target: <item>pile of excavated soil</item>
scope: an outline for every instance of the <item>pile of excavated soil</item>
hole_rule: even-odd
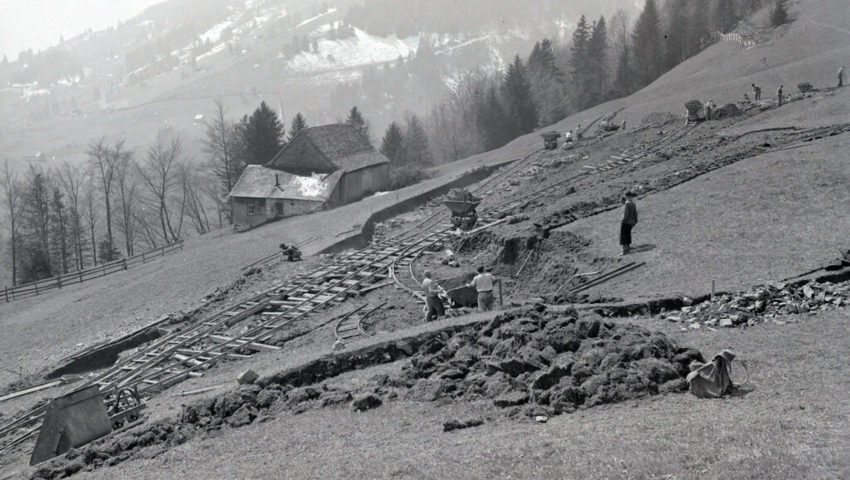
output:
[[[554,414],[665,392],[686,390],[685,377],[693,360],[700,358],[699,351],[679,347],[662,334],[633,325],[621,325],[593,320],[578,320],[575,312],[550,312],[541,304],[532,308],[512,311],[499,316],[487,325],[465,329],[445,338],[435,338],[425,343],[398,375],[383,374],[374,379],[377,387],[374,391],[380,395],[420,401],[457,400],[490,400],[498,407],[518,407],[529,415]]]
[[[201,432],[265,421],[281,411],[300,412],[307,409],[348,405],[357,412],[379,407],[384,401],[402,399],[413,401],[490,401],[508,415],[554,415],[605,404],[667,392],[685,391],[690,362],[703,359],[697,350],[679,347],[662,333],[649,331],[639,326],[609,323],[598,320],[579,320],[575,312],[552,312],[541,304],[533,307],[506,312],[487,323],[455,326],[402,340],[374,345],[354,351],[324,357],[297,368],[284,371],[222,395],[197,401],[183,408],[182,417],[146,425],[103,439],[45,464],[32,474],[34,479],[62,478],[82,470],[91,470],[142,455],[155,456]],[[351,371],[401,361],[399,368],[389,369],[351,388],[330,385],[334,378]]]
[[[569,290],[586,282],[587,278],[575,275],[585,272],[608,270],[618,263],[617,259],[603,258],[588,254],[589,240],[567,231],[544,231],[572,218],[568,212],[565,217],[555,211],[551,216],[540,220],[540,229],[529,228],[524,232],[509,232],[510,236],[501,237],[502,231],[481,233],[469,240],[467,246],[474,254],[460,253],[462,263],[484,264],[499,278],[507,279],[510,293],[514,298],[552,297],[555,292],[560,292],[558,298],[564,297]],[[560,303],[578,301],[571,296]],[[581,302],[598,301],[585,296]]]

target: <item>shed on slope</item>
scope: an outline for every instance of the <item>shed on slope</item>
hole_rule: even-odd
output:
[[[389,160],[375,149],[366,138],[362,136],[357,128],[348,124],[331,124],[303,129],[271,160],[264,166],[298,175],[311,175],[315,173],[325,173],[342,172],[339,189],[339,201],[343,204],[353,202],[379,191],[387,190],[389,183]]]
[[[256,165],[248,165],[229,194],[235,230],[243,231],[274,219],[313,212],[339,204],[338,185],[343,172],[319,173],[308,176],[301,176]]]

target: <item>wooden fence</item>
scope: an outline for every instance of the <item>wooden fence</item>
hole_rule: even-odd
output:
[[[181,240],[134,256],[105,263],[87,269],[66,273],[53,277],[11,287],[4,287],[3,294],[6,302],[38,295],[53,289],[60,289],[64,286],[91,280],[120,271],[124,271],[133,266],[146,263],[152,261],[176,250],[183,248],[183,241]]]
[[[745,48],[755,46],[756,42],[752,39],[741,35],[736,33],[724,34],[720,33],[720,40],[725,42],[729,42],[736,43],[741,46]]]

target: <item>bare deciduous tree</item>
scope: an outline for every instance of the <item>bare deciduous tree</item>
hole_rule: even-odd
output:
[[[83,258],[82,210],[84,201],[84,188],[88,180],[85,170],[82,168],[73,166],[66,162],[58,169],[58,178],[69,204],[69,220],[71,231],[72,240],[74,244],[75,264],[75,268],[79,270],[84,267]]]
[[[120,206],[121,216],[119,220],[119,229],[123,234],[125,241],[125,248],[127,256],[134,256],[135,228],[136,224],[134,212],[138,186],[135,175],[137,169],[133,160],[133,151],[125,151],[116,159],[115,170],[115,177],[117,192],[120,202]]]
[[[179,176],[186,213],[189,217],[198,234],[204,234],[210,232],[209,221],[203,202],[202,191],[201,186],[205,180],[195,169],[192,162],[186,162],[179,165]]]
[[[138,171],[146,188],[153,197],[152,201],[157,209],[163,238],[167,244],[179,239],[179,227],[182,223],[182,217],[177,231],[174,229],[168,203],[172,188],[175,184],[177,165],[181,150],[181,143],[178,136],[166,140],[166,135],[159,135],[156,143],[150,146],[143,162],[139,166]]]
[[[18,260],[17,256],[18,236],[18,232],[22,207],[20,187],[16,174],[10,170],[9,163],[6,159],[4,166],[2,180],[3,195],[2,200],[6,209],[9,220],[11,240],[12,285],[17,285],[17,264]]]
[[[242,172],[245,166],[238,154],[240,147],[240,139],[236,126],[225,118],[225,110],[221,101],[217,99],[215,116],[211,122],[207,124],[206,135],[202,140],[204,151],[208,156],[212,170],[219,181],[220,189],[224,191],[219,193],[219,198],[224,198],[232,189]],[[216,201],[218,207],[226,207],[219,214],[223,213],[229,223],[232,222],[231,214],[226,202]]]
[[[95,195],[96,189],[93,178],[91,178],[83,185],[83,203],[85,210],[88,227],[90,233],[90,237],[92,253],[92,259],[93,265],[97,266],[97,253],[96,232],[95,234],[97,220],[96,205],[97,200]]]
[[[116,140],[114,147],[110,148],[105,138],[101,138],[92,142],[87,152],[96,170],[99,174],[105,205],[105,213],[107,228],[107,237],[108,247],[111,251],[114,247],[112,228],[111,201],[112,186],[115,173],[115,163],[120,154],[123,150],[123,140]]]

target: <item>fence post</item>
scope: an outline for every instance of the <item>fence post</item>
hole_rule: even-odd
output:
[[[164,244],[161,248],[161,256],[164,256],[165,250],[165,246]]]
[[[62,283],[61,279],[61,275],[57,275],[56,280],[57,285],[57,289],[61,289]]]
[[[83,283],[83,270],[81,269],[77,272],[79,272],[79,275],[80,283]]]
[[[36,290],[36,295],[39,295],[38,286],[38,281],[34,282],[35,292]]]
[[[9,302],[8,291],[8,286],[4,286],[4,289],[5,299],[7,303]]]
[[[125,257],[123,260],[123,269],[126,270],[127,270],[128,267],[127,260]]]
[[[102,269],[103,275],[106,275],[106,263],[102,263]]]
[[[145,262],[145,252],[143,252],[142,255],[142,261],[144,265]]]

